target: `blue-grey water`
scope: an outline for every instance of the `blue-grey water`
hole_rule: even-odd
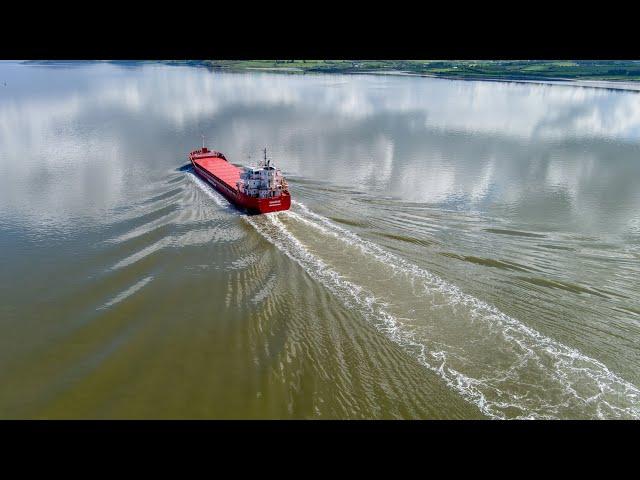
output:
[[[157,64],[79,63],[37,64],[0,61],[0,418],[640,418],[640,93],[563,85],[450,80],[386,75],[306,75],[259,72],[231,73]],[[195,176],[187,165],[186,153],[200,144],[203,133],[208,144],[238,165],[256,162],[264,146],[289,180],[294,203],[290,212],[247,217]]]

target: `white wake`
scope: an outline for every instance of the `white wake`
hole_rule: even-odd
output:
[[[315,213],[299,202],[293,202],[297,210],[244,218],[261,235],[304,269],[307,273],[337,296],[347,307],[355,309],[384,334],[414,356],[423,365],[441,377],[448,386],[473,403],[486,415],[493,418],[562,418],[572,416],[604,418],[640,418],[640,389],[614,374],[604,364],[542,334],[475,297],[464,293],[458,287],[394,254]],[[358,249],[370,260],[380,262],[397,274],[419,282],[425,295],[436,294],[446,299],[446,303],[453,313],[467,315],[470,336],[486,342],[479,332],[499,332],[498,340],[509,346],[508,354],[514,356],[511,367],[501,370],[496,368],[492,375],[478,375],[472,366],[453,362],[455,346],[448,346],[434,339],[419,337],[388,310],[389,305],[375,296],[365,287],[342,277],[337,270],[315,255],[279,220],[285,216]],[[201,182],[201,187],[220,206],[228,205],[221,195]],[[522,379],[523,372],[537,378]],[[487,348],[499,349],[488,341]],[[507,414],[515,408],[519,415]],[[531,391],[522,392],[528,385]]]

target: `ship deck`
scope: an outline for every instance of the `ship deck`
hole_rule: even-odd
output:
[[[201,158],[194,158],[194,162],[199,166],[213,175],[228,185],[232,189],[237,189],[236,184],[240,179],[241,169],[221,158],[217,157],[203,157]]]

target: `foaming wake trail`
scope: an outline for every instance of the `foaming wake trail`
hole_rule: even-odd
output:
[[[408,352],[423,365],[441,377],[449,387],[474,404],[486,415],[493,418],[640,418],[640,389],[611,372],[603,363],[547,337],[442,279],[315,213],[301,203],[293,201],[299,212],[290,211],[253,217],[242,216],[261,235],[304,269],[309,275],[336,295],[347,307],[356,310],[369,322]],[[391,312],[391,305],[373,294],[371,290],[343,277],[337,270],[313,253],[287,229],[279,218],[290,218],[360,250],[367,260],[376,260],[392,270],[394,275],[421,284],[425,303],[430,296],[435,308],[447,308],[451,320],[463,317],[467,339],[458,338],[455,343],[442,341],[437,331],[431,331],[431,338],[408,326]],[[189,176],[219,207],[228,205],[224,198],[195,176]],[[465,358],[469,346],[479,346],[486,356],[478,359]],[[501,358],[503,365],[494,364],[496,358]],[[441,304],[436,305],[433,300],[436,296]]]
[[[397,332],[397,321],[393,316],[387,313],[371,294],[362,287],[341,277],[338,273],[317,257],[309,252],[301,242],[291,234],[277,217],[278,214],[269,214],[258,217],[244,217],[244,219],[254,227],[256,231],[286,255],[297,263],[313,278],[321,283],[345,302],[347,306],[360,307],[363,314],[376,323],[379,327],[392,336]],[[422,348],[417,343],[415,347]]]
[[[281,221],[277,218],[277,214],[271,214],[261,217],[245,217],[246,221],[250,223],[256,230],[261,235],[286,255],[297,263],[313,278],[318,281],[339,298],[349,308],[355,309],[377,328],[391,339],[412,353],[419,359],[425,359],[427,354],[425,345],[415,340],[414,335],[410,332],[402,329],[396,317],[388,312],[385,308],[385,303],[380,301],[367,289],[344,278],[320,259],[308,251],[302,243],[289,232]],[[493,414],[489,408],[485,408],[488,403],[479,389],[474,388],[472,379],[468,379],[464,374],[452,368],[448,368],[445,375],[443,369],[439,369],[429,362],[421,361],[422,364],[443,377],[447,384],[469,399],[475,401],[487,415],[499,418],[501,416]]]
[[[420,362],[440,375],[449,386],[474,403],[487,415],[497,418],[512,416],[523,418],[560,418],[570,411],[577,415],[601,418],[640,418],[640,389],[614,374],[601,362],[547,337],[442,279],[315,213],[299,202],[293,203],[301,212],[287,211],[284,215],[359,249],[369,259],[375,259],[391,269],[395,275],[421,281],[425,297],[437,295],[451,311],[451,315],[464,316],[467,320],[470,342],[485,342],[488,354],[495,350],[496,357],[507,355],[512,356],[507,367],[496,368],[494,375],[490,364],[481,375],[459,362],[452,369],[453,352],[457,346],[444,344],[436,339],[419,338],[388,312],[387,306],[358,286],[343,279],[318,259],[311,260],[304,246],[293,237],[279,220],[274,218],[270,221],[279,228],[294,249],[295,256],[305,259],[301,264],[326,284],[340,285],[341,293],[347,292],[359,306],[365,307],[368,316],[383,320],[376,322],[394,340],[415,353]],[[498,348],[497,343],[508,345],[508,350],[504,345]]]

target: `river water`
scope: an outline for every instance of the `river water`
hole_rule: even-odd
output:
[[[1,62],[0,75],[0,418],[639,418],[640,409],[640,95],[635,92],[569,86],[366,75],[306,75],[263,72],[223,73],[195,67],[108,63],[27,64]],[[289,180],[294,202],[290,211],[262,216],[245,216],[198,178],[187,165],[186,152],[201,145],[201,138],[236,164],[254,163],[264,147]]]

